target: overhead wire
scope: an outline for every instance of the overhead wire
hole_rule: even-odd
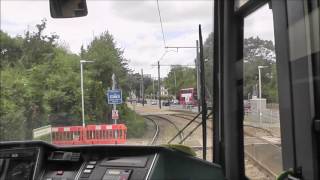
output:
[[[159,3],[159,0],[156,0],[157,4],[157,6],[160,22],[162,34],[163,39],[164,47],[166,47],[166,43],[165,36],[164,32],[162,19],[161,14]]]

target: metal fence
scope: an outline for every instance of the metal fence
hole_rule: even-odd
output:
[[[280,123],[279,110],[275,109],[263,109],[261,113],[261,116],[259,111],[251,111],[246,110],[244,119],[245,123],[247,123],[261,127],[280,127]]]

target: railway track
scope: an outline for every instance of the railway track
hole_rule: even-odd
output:
[[[155,132],[150,142],[149,141],[149,145],[154,145],[154,144],[158,138],[159,136],[159,126],[157,122],[151,118],[147,117],[149,116],[144,116],[144,118],[150,121],[154,124],[155,128]]]
[[[270,167],[266,165],[253,155],[255,154],[251,152],[246,149],[245,148],[244,154],[245,152],[246,159],[250,162],[248,163],[252,165],[255,167],[265,176],[263,179],[274,179],[276,176],[275,168],[270,168]],[[261,137],[255,135],[245,130],[244,129],[244,134],[248,137],[250,137],[255,138],[258,143],[264,144],[268,144],[268,148],[274,149],[273,150],[275,154],[281,153],[281,146],[278,144],[269,141]],[[189,120],[192,120],[195,116],[196,115],[190,113],[186,113],[184,114],[172,114],[171,116],[177,117]],[[258,130],[266,132],[268,135],[274,137],[274,135],[269,131],[263,128],[253,126],[249,125],[243,125],[249,128],[253,128]],[[198,117],[195,121],[195,123],[200,123],[201,121],[201,117]],[[209,123],[207,128],[212,129],[211,123],[210,125]]]
[[[254,137],[260,139],[260,140],[273,145],[278,147],[281,148],[279,144],[274,143],[260,137],[246,131],[244,131],[244,134],[248,135],[246,136]],[[172,114],[172,116],[183,118],[188,120],[192,120],[193,119],[195,115],[191,115],[191,113],[188,113],[184,114]],[[251,125],[245,125],[243,126],[248,127],[260,130],[265,132],[271,136],[274,137],[274,136],[271,131],[268,130],[260,127],[258,127]],[[196,118],[200,120],[197,121],[197,120],[194,121],[200,123],[201,119],[201,117]],[[211,124],[207,124],[208,128],[212,129],[212,128]],[[187,117],[192,117],[190,118],[185,118]]]
[[[155,125],[155,131],[154,135],[149,144],[150,145],[155,145],[159,138],[160,134],[161,130],[162,131],[159,124],[159,121],[166,122],[173,126],[176,131],[179,132],[180,130],[176,124],[167,118],[157,115],[147,115],[143,117],[149,120]],[[183,134],[184,133],[180,134],[180,139],[182,139],[184,138]],[[165,143],[167,142],[162,142]]]
[[[277,167],[275,167],[276,163],[271,159],[266,162],[262,161],[254,155],[257,152],[250,150],[251,146],[245,146],[245,158],[247,162],[246,166],[251,167],[256,169],[260,173],[253,173],[260,175],[258,179],[269,179],[275,179],[277,172]],[[149,144],[154,145],[159,144],[167,142],[160,142],[159,138],[164,132],[161,133],[162,128],[160,127],[159,122],[166,122],[170,124],[179,133],[179,127],[173,122],[168,118],[158,115],[146,115],[144,117],[152,122],[155,126],[155,132]],[[258,144],[257,146],[261,145],[262,146],[266,146],[266,149],[272,150],[274,154],[278,154],[279,151],[281,155],[281,148],[279,144],[276,144],[256,135],[245,130],[244,133],[246,138],[253,138],[254,142]],[[171,114],[167,116],[175,117],[191,121],[194,118],[195,114],[187,113],[182,114]],[[265,129],[249,125],[248,128],[253,128],[260,131],[266,131],[264,132],[270,136],[273,135]],[[199,117],[193,122],[197,124],[201,122],[201,117]],[[208,129],[212,129],[212,124],[208,123]],[[265,151],[261,150],[262,147],[257,147],[261,152]],[[183,134],[178,138],[183,139]],[[199,146],[198,149],[202,149]]]
[[[194,120],[192,119],[196,116],[191,114],[192,113],[188,113],[186,114],[174,114],[170,115],[172,116],[188,120],[191,120],[189,121]],[[197,119],[200,119],[198,120],[193,121],[196,123],[200,123],[201,121],[201,117],[199,116]],[[212,129],[212,128],[211,124],[207,124],[207,128]],[[190,117],[192,118],[189,118]]]

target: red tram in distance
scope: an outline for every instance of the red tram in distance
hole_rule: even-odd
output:
[[[123,124],[113,124],[111,125],[104,124],[100,125],[87,125],[86,127],[80,126],[52,127],[51,133],[52,143],[58,145],[69,145],[92,144],[122,144],[126,143],[127,127]]]
[[[198,105],[197,96],[197,90],[194,88],[184,88],[186,89],[181,89],[178,94],[178,96],[179,104],[184,105],[189,105],[196,106]]]

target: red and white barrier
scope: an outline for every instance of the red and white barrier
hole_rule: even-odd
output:
[[[85,127],[79,126],[52,127],[52,144],[65,145],[88,144],[124,144],[126,141],[127,127],[123,124],[116,124],[110,125],[105,124],[101,125],[89,125]]]

